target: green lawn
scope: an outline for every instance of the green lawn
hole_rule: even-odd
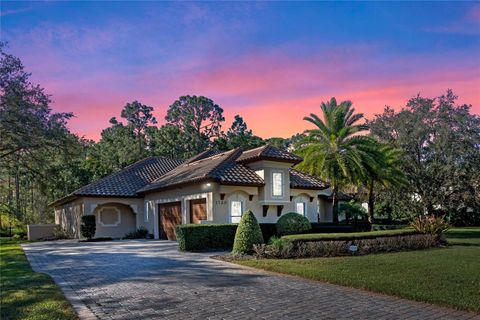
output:
[[[297,259],[245,260],[237,263],[276,272],[289,274],[311,279],[374,291],[419,301],[423,301],[465,310],[480,312],[480,228],[454,228],[447,233],[447,238],[452,245],[446,248],[440,248],[421,251],[415,251],[348,257]]]
[[[365,232],[343,233],[320,233],[302,234],[298,234],[283,236],[282,238],[290,240],[337,240],[358,239],[373,238],[381,236],[393,236],[414,234],[418,232],[411,228],[402,228],[404,229],[384,230]]]
[[[11,319],[29,319],[33,320],[68,319],[76,319],[75,312],[59,288],[47,274],[33,272],[18,242],[2,239],[0,240],[0,319],[4,320]]]

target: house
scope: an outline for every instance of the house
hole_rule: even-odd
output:
[[[120,171],[81,188],[51,204],[55,208],[55,222],[80,237],[80,221],[82,215],[96,215],[96,237],[106,237],[119,238],[141,226],[146,227],[155,239],[175,239],[175,226],[179,224],[196,223],[238,223],[244,211],[251,209],[260,223],[275,223],[281,215],[292,211],[304,215],[312,222],[332,222],[331,200],[321,192],[329,187],[326,183],[292,168],[303,160],[295,154],[268,145],[246,151],[236,149],[225,152],[207,150],[186,161],[171,159],[163,157],[150,157],[129,166]]]

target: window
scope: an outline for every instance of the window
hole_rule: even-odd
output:
[[[239,223],[242,216],[243,210],[243,203],[242,201],[234,200],[232,201],[231,202],[230,214],[231,216],[231,223]]]
[[[304,202],[297,202],[296,205],[296,211],[297,213],[302,215],[305,216],[306,212],[306,203]]]
[[[147,201],[145,204],[144,218],[144,222],[148,222],[154,217],[155,203],[154,201]]]
[[[278,197],[284,196],[283,195],[283,173],[281,172],[273,172],[272,175],[272,195]]]

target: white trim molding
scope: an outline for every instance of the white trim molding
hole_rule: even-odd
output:
[[[99,225],[101,225],[103,227],[114,227],[118,226],[121,222],[121,212],[117,207],[111,206],[104,206],[98,210],[98,218],[97,218]],[[104,224],[101,218],[102,211],[105,209],[113,209],[117,214],[117,220],[112,224]]]
[[[134,214],[138,214],[138,206],[135,204],[129,204],[129,206],[132,210]]]

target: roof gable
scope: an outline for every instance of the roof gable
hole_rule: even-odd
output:
[[[245,151],[242,154],[237,160],[237,162],[242,163],[248,163],[261,160],[268,160],[275,161],[292,163],[297,164],[304,160],[300,157],[292,153],[285,150],[279,149],[270,145],[266,145],[257,148]]]
[[[173,169],[183,162],[180,160],[172,159],[164,157],[149,157],[126,167],[118,172],[105,177],[81,188],[73,192],[72,195],[83,196],[119,196],[130,197],[137,196],[136,191],[152,182]]]
[[[291,188],[296,189],[307,189],[322,190],[328,188],[329,184],[316,178],[312,176],[294,169],[290,169],[290,184]]]

